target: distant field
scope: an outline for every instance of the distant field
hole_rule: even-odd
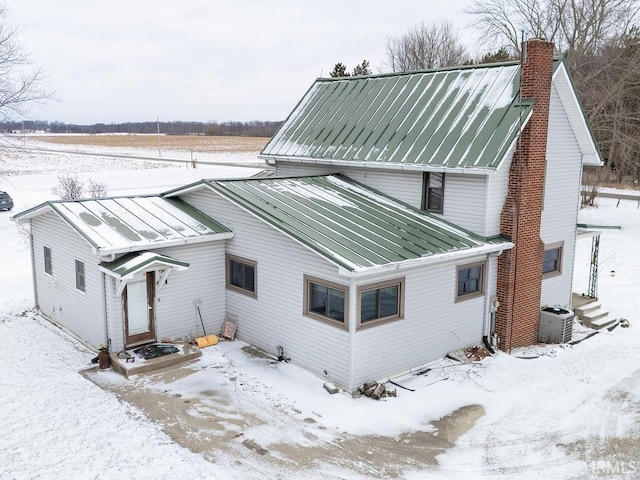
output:
[[[160,147],[164,150],[192,150],[196,152],[218,152],[223,153],[256,152],[261,151],[270,139],[263,137],[204,136],[132,135],[122,135],[70,135],[32,136],[33,139],[43,142],[67,145],[81,145],[105,147],[125,147],[151,149]]]

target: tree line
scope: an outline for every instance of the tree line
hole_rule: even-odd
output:
[[[565,58],[575,86],[606,164],[616,180],[640,184],[640,29],[639,21],[640,0],[471,0],[467,11],[475,20],[474,27],[486,52],[474,59],[449,22],[418,22],[402,35],[387,37],[386,58],[378,73],[439,68],[468,64],[520,59],[521,41],[533,37],[554,41],[556,52]],[[158,122],[145,122],[112,124],[76,125],[55,122],[10,122],[15,118],[24,118],[27,107],[54,98],[43,71],[35,65],[23,47],[17,28],[9,23],[6,8],[0,3],[0,119],[5,121],[0,127],[6,131],[28,129],[49,131],[53,133],[158,133]],[[166,134],[271,136],[282,122],[160,122],[160,132]],[[368,60],[364,60],[351,71],[341,62],[335,65],[332,76],[368,75],[372,73]]]
[[[45,132],[55,134],[63,133],[76,134],[105,134],[114,133],[149,134],[182,135],[233,136],[272,137],[283,122],[279,121],[261,121],[255,120],[244,122],[237,121],[221,122],[191,122],[181,121],[159,122],[130,122],[105,124],[99,123],[88,125],[71,124],[62,122],[36,121],[5,121],[0,123],[0,130],[7,132]]]

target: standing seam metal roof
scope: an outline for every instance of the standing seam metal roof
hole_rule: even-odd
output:
[[[52,210],[83,237],[90,245],[102,254],[140,250],[152,246],[174,243],[186,243],[205,240],[216,234],[231,233],[227,228],[181,200],[173,198],[162,198],[158,196],[143,196],[46,202],[14,216],[16,220],[23,221],[38,215],[48,209]]]
[[[417,167],[497,168],[530,116],[532,108],[531,100],[518,101],[520,67],[516,62],[431,71],[343,78],[317,79],[261,154],[262,158],[287,158],[330,161],[409,165]]]
[[[209,180],[205,183],[215,191],[348,270],[358,270],[443,253],[460,251],[487,245],[482,239],[449,223],[396,201],[341,175],[233,180]]]

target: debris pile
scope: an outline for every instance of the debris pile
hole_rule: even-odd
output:
[[[470,346],[463,349],[454,352],[450,352],[446,357],[458,362],[463,363],[467,363],[478,362],[491,355],[491,354],[486,348],[479,346]]]
[[[384,397],[397,397],[397,393],[396,389],[388,389],[385,384],[373,381],[369,382],[365,382],[358,390],[361,394],[376,400],[379,400]]]

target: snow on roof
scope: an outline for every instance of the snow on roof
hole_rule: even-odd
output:
[[[209,180],[205,182],[210,188],[336,264],[350,271],[360,271],[410,261],[419,261],[444,255],[480,254],[509,248],[506,242],[493,243],[434,216],[408,206],[341,175],[326,175],[322,176],[233,180]]]
[[[521,129],[526,126],[533,109],[532,99],[519,99],[520,65],[515,62],[447,68],[438,70],[406,72],[358,77],[324,78],[316,80],[262,152],[259,158],[339,165],[361,163],[381,168],[424,169],[462,169],[467,172],[483,174],[497,169],[512,149]],[[563,61],[558,57],[554,62],[553,84],[560,95],[561,101],[582,152],[584,165],[602,165],[602,160],[589,125]]]
[[[228,238],[232,235],[227,228],[179,199],[167,199],[156,196],[129,197],[59,201],[49,201],[15,215],[14,220],[21,222],[36,217],[44,213],[52,211],[60,217],[86,240],[101,255],[142,250],[151,247],[163,247],[175,244],[193,243]]]
[[[303,161],[364,162],[384,166],[401,165],[405,168],[444,167],[449,168],[496,169],[510,149],[520,129],[528,121],[532,107],[531,102],[519,102],[519,64],[509,63],[347,78],[318,79],[263,151],[261,158],[283,158]]]
[[[180,271],[189,268],[189,263],[180,261],[168,256],[159,254],[154,252],[143,252],[141,253],[129,253],[112,262],[104,262],[100,264],[100,268],[107,273],[118,278],[128,278],[140,271],[154,267],[170,267]]]

